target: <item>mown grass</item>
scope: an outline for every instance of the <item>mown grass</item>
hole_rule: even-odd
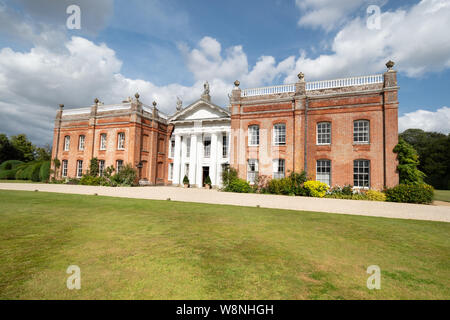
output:
[[[450,299],[450,224],[446,223],[256,208],[163,201],[140,200],[108,197],[17,191],[0,191],[0,299]],[[78,265],[81,269],[81,290],[68,290],[66,286],[68,265]],[[371,265],[378,265],[381,269],[381,290],[369,290],[366,286],[368,275],[365,270]]]
[[[434,193],[434,200],[450,202],[450,190],[435,190]]]

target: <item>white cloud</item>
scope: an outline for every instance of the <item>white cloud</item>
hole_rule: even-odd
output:
[[[450,0],[423,0],[408,9],[400,9],[393,11],[383,12],[381,16],[381,30],[369,30],[366,26],[366,22],[364,18],[357,17],[349,22],[336,34],[331,47],[332,53],[321,55],[315,58],[310,58],[303,54],[297,59],[295,67],[285,81],[290,82],[295,81],[297,72],[303,71],[309,80],[373,73],[382,71],[384,64],[389,58],[397,62],[396,69],[412,77],[418,77],[430,72],[441,71],[450,67],[450,38],[446,30],[450,30]]]
[[[364,4],[368,2],[367,0],[342,0],[338,1],[334,0],[296,0],[296,5],[300,10],[301,14],[302,14],[298,22],[298,25],[315,28],[321,28],[327,31],[330,31],[344,24],[347,17],[353,13]],[[375,3],[380,1],[371,1]]]
[[[435,111],[417,110],[413,112],[407,113],[400,117],[399,118],[399,132],[403,132],[405,130],[410,128],[414,128],[421,129],[425,131],[429,131],[440,132],[446,134],[450,134],[450,108],[445,106]]]

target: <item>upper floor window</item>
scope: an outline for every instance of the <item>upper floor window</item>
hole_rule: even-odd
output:
[[[120,171],[123,167],[123,160],[117,160],[116,163],[116,171],[119,172],[120,172]]]
[[[117,149],[121,150],[125,149],[125,134],[124,132],[120,132],[119,134],[118,132],[118,140]]]
[[[273,178],[276,179],[284,178],[285,176],[285,160],[283,159],[277,159],[273,160]]]
[[[80,151],[84,150],[85,146],[85,137],[84,135],[80,135],[79,138],[79,149]]]
[[[176,138],[172,137],[170,143],[169,157],[172,158],[174,158],[175,150],[175,139]]]
[[[318,145],[329,144],[331,143],[331,123],[329,122],[322,122],[317,124],[317,143]]]
[[[191,138],[189,137],[187,137],[186,142],[186,157],[189,158],[190,158],[191,141]]]
[[[77,163],[77,178],[81,178],[82,176],[83,170],[82,172],[83,166],[83,162],[82,160],[78,160]]]
[[[258,167],[258,160],[256,159],[249,159],[248,161],[247,176],[247,180],[252,184],[254,184],[258,175],[259,168]]]
[[[274,127],[274,145],[285,145],[286,143],[286,128],[285,124],[275,124]]]
[[[100,150],[106,150],[107,142],[107,135],[106,133],[102,133],[100,136]]]
[[[63,160],[62,163],[62,177],[67,177],[68,167],[68,160]]]
[[[371,187],[370,186],[370,161],[368,160],[354,160],[354,168],[353,172],[354,176],[354,187],[367,188]]]
[[[210,157],[211,145],[211,137],[208,136],[204,138],[204,156],[205,158],[209,158]]]
[[[69,151],[70,145],[70,136],[65,136],[64,139],[64,151]]]
[[[370,135],[369,134],[370,128],[369,121],[367,120],[356,120],[358,121],[354,121],[354,131],[353,129],[354,135],[354,143],[369,143],[369,139]]]
[[[329,160],[317,160],[316,165],[316,180],[325,183],[330,186],[331,184],[331,161]]]
[[[222,158],[227,158],[228,156],[228,137],[226,133],[222,136]]]
[[[248,145],[251,146],[258,146],[259,144],[259,126],[257,125],[252,125],[248,127],[248,136],[249,134],[248,141]]]

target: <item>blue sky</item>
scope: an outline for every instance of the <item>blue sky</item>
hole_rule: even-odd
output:
[[[395,60],[400,88],[400,128],[416,127],[448,133],[450,129],[450,38],[445,31],[450,29],[450,0],[395,1],[391,0],[343,0],[339,1],[287,0],[208,1],[198,0],[175,1],[139,0],[124,1],[102,0],[62,0],[57,2],[50,0],[0,0],[0,110],[4,116],[0,121],[0,131],[10,135],[25,132],[37,143],[51,142],[51,134],[56,107],[60,102],[71,108],[90,105],[96,96],[106,103],[114,103],[139,91],[144,102],[149,103],[156,99],[161,110],[170,113],[174,111],[176,95],[181,96],[185,105],[197,98],[201,92],[202,83],[206,80],[210,81],[213,101],[226,107],[228,93],[235,79],[240,79],[242,88],[294,82],[296,73],[303,70],[307,81],[385,72],[384,63],[390,59]],[[68,15],[65,10],[69,4],[78,4],[81,9],[81,30],[68,30],[65,25]],[[367,7],[374,4],[381,8],[381,24],[379,30],[367,30]]]

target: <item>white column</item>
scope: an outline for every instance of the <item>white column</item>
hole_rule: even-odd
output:
[[[218,134],[218,142],[217,161],[216,166],[217,170],[216,177],[216,185],[219,187],[223,186],[222,185],[222,180],[221,178],[222,174],[222,170],[221,165],[223,157],[223,136],[227,134],[224,132],[220,132],[222,133]]]
[[[174,156],[173,175],[173,179],[172,183],[176,185],[176,184],[180,184],[180,179],[181,159],[181,137],[178,133],[175,136],[175,149]]]
[[[196,184],[198,187],[202,187],[202,179],[203,169],[202,165],[203,161],[203,135],[198,133],[197,138],[197,148],[196,152],[197,156],[196,177]]]
[[[195,185],[196,183],[197,160],[197,135],[193,134],[194,135],[191,135],[190,158],[189,173],[189,180],[191,185]]]
[[[217,185],[217,172],[218,152],[218,134],[216,133],[212,133],[211,138],[211,153],[210,158],[210,174],[211,182],[213,186]]]
[[[182,138],[181,151],[181,160],[180,167],[181,165],[180,174],[180,183],[183,184],[183,180],[186,173],[185,170],[185,158],[187,146],[187,136],[183,136]]]

